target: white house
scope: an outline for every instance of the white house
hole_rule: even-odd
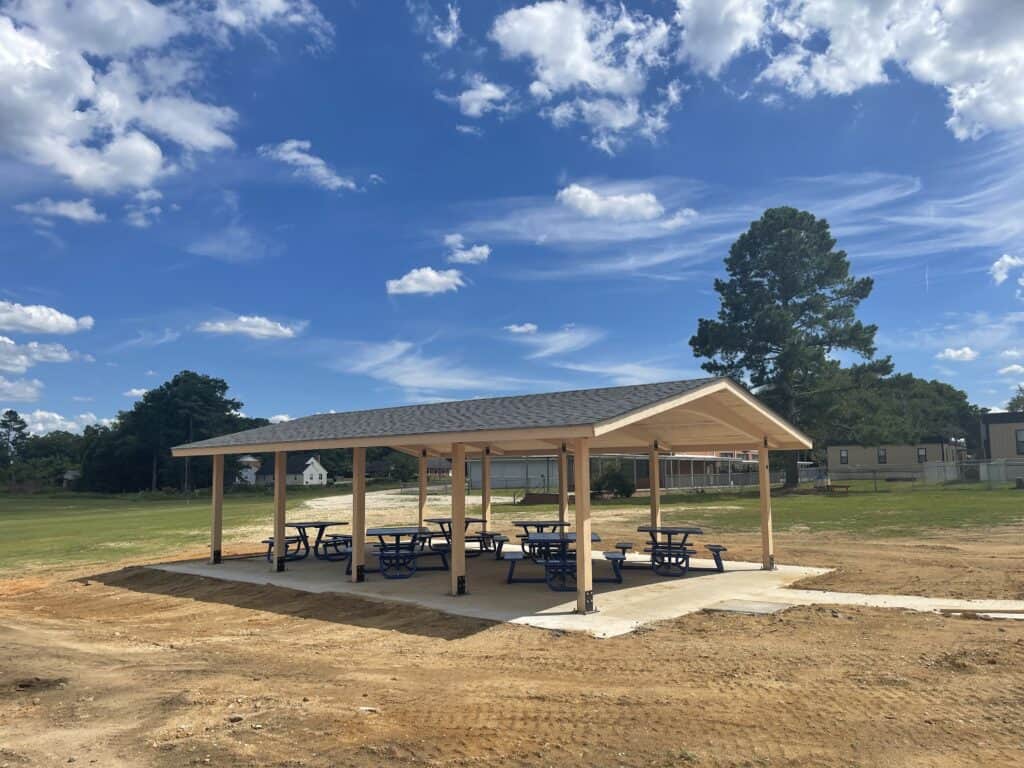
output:
[[[288,454],[286,464],[286,485],[293,486],[326,486],[328,479],[327,471],[320,462],[318,456],[305,456]],[[255,485],[269,486],[274,484],[274,462],[270,461],[255,473]]]

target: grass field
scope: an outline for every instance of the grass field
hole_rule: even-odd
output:
[[[47,565],[113,562],[137,557],[143,558],[205,546],[209,535],[209,501],[202,497],[187,500],[166,496],[57,493],[33,495],[0,495],[0,571]],[[1024,522],[1024,493],[1009,489],[989,490],[979,486],[892,486],[876,493],[866,484],[844,497],[825,497],[811,493],[776,494],[773,503],[775,530],[836,531],[871,537],[908,536],[925,529],[989,527]],[[664,522],[692,523],[722,532],[754,531],[760,526],[757,493],[667,494],[663,496]],[[228,494],[224,509],[226,533],[233,528],[270,526],[271,499],[268,493]],[[495,505],[496,521],[553,512],[554,506]],[[647,507],[647,497],[594,501],[594,515],[598,521],[603,510]],[[335,489],[289,489],[290,509],[308,499],[348,492]]]

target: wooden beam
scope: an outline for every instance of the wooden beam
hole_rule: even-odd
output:
[[[286,490],[287,476],[286,471],[287,453],[279,450],[275,455],[274,478],[274,559],[273,568],[278,572],[285,571],[285,554]]]
[[[569,483],[568,470],[568,447],[564,442],[559,445],[558,460],[558,496],[559,518],[559,522],[565,522],[568,510],[568,487]]]
[[[593,436],[593,427],[588,425],[571,426],[467,431],[462,432],[307,440],[242,444],[223,446],[190,448],[182,446],[172,448],[172,455],[177,457],[248,453],[262,453],[282,451],[325,450],[338,448],[443,445],[468,442],[494,444],[509,442],[539,443],[545,440],[558,440],[565,437]]]
[[[212,486],[211,491],[212,507],[210,564],[221,564],[222,556],[223,504],[224,484],[224,456],[213,456]]]
[[[482,528],[485,532],[490,530],[492,509],[491,500],[491,449],[489,446],[484,448],[481,458],[481,498],[482,512],[481,516],[484,521]]]
[[[352,582],[364,582],[365,576],[366,488],[366,447],[355,447],[353,448],[352,517],[351,576]]]
[[[762,569],[767,570],[774,570],[775,566],[771,498],[770,468],[769,460],[768,441],[765,437],[758,455],[759,463],[759,487],[762,549]]]
[[[575,490],[575,530],[577,537],[576,545],[577,613],[585,614],[595,612],[593,596],[593,572],[591,535],[592,531],[590,501],[590,474],[589,441],[586,437],[574,440]]]
[[[451,549],[449,562],[450,580],[450,595],[459,596],[467,594],[466,575],[465,534],[466,479],[465,470],[465,446],[459,443],[452,446],[452,480]]]
[[[708,418],[733,430],[746,437],[757,439],[763,435],[763,428],[755,424],[721,403],[709,397],[682,410],[688,413]]]
[[[650,525],[660,528],[661,522],[660,491],[660,457],[656,444],[651,446],[648,455],[649,464],[650,506]]]
[[[421,450],[418,457],[418,527],[423,528],[427,497],[428,483],[427,450]]]
[[[466,443],[467,447],[471,447],[482,453],[488,452],[492,455],[500,456],[505,454],[505,450],[489,444],[471,443]]]

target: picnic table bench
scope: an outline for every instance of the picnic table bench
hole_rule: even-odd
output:
[[[478,544],[478,549],[467,549],[465,553],[466,557],[478,557],[486,551],[493,551],[495,545],[493,540],[495,536],[494,532],[482,531],[478,533],[465,535],[463,540],[467,543],[474,543]],[[439,535],[443,536],[450,548],[452,532],[452,520],[449,516],[445,518],[429,518],[424,521],[437,525],[439,529]],[[470,524],[478,524],[482,525],[487,523],[487,519],[476,517],[464,517],[464,529],[468,531]],[[436,535],[431,531],[429,535]]]
[[[509,561],[510,565],[506,581],[510,583],[523,582],[545,583],[554,591],[575,591],[576,567],[575,551],[571,548],[578,538],[575,532],[531,532],[523,542],[529,547],[523,551],[506,553],[504,559]],[[516,564],[526,559],[530,560],[544,569],[544,577],[515,577]],[[591,533],[591,542],[601,542],[600,537],[595,533]]]
[[[830,484],[823,487],[823,492],[827,495],[831,496],[842,495],[848,495],[851,487],[849,484]]]

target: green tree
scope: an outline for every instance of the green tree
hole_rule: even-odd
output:
[[[1016,394],[1007,402],[1007,410],[1013,412],[1024,412],[1024,385],[1018,385]]]
[[[85,431],[82,465],[83,487],[101,491],[123,491],[172,487],[187,490],[208,485],[212,480],[211,460],[173,460],[169,449],[176,445],[266,424],[266,420],[249,418],[241,415],[242,402],[228,396],[228,384],[224,380],[185,370],[148,392],[128,411],[120,413],[112,428],[90,428]],[[233,462],[226,462],[225,476],[231,478],[238,469]]]
[[[6,467],[17,461],[20,457],[28,436],[27,424],[16,410],[8,409],[0,416],[0,459]]]
[[[857,306],[873,291],[872,278],[852,278],[846,252],[836,249],[827,221],[791,207],[768,209],[732,246],[724,264],[728,278],[714,281],[721,301],[717,319],[699,319],[697,333],[689,340],[695,355],[708,359],[701,367],[713,374],[730,376],[751,385],[759,397],[798,427],[813,421],[834,397],[829,392],[841,367],[831,358],[836,350],[849,350],[870,362],[860,368],[860,375],[877,376],[892,370],[888,359],[874,361],[876,327],[856,319]],[[797,454],[791,452],[786,456],[787,484],[797,483]]]

